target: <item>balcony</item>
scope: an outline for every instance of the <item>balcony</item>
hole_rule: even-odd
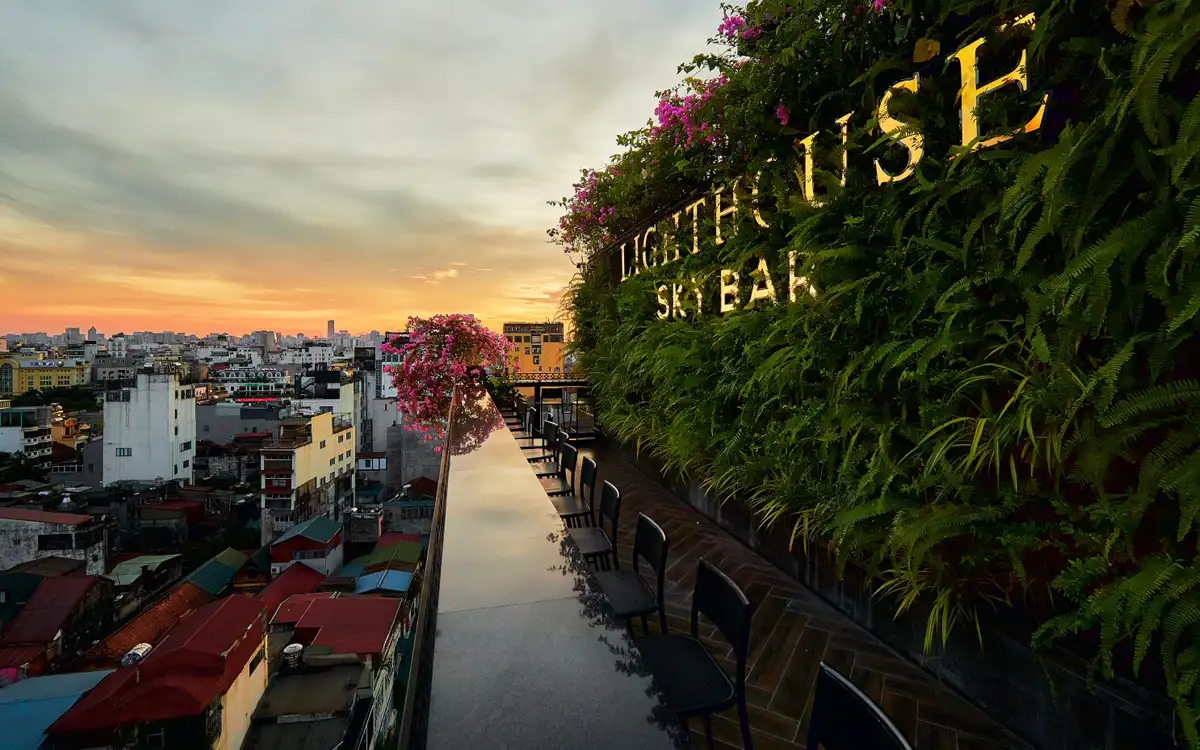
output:
[[[400,722],[400,749],[517,746],[528,748],[706,747],[699,720],[691,722],[691,733],[661,705],[625,623],[616,621],[511,434],[503,428],[473,439],[470,452],[454,455],[465,428],[459,418],[452,418],[427,552],[410,594],[416,599],[412,665]],[[622,568],[630,567],[635,520],[640,512],[658,521],[670,539],[664,612],[671,632],[688,632],[695,568],[702,557],[728,573],[756,605],[751,627],[747,682],[749,717],[755,748],[803,748],[818,666],[824,661],[851,679],[888,714],[915,747],[1014,749],[1028,746],[942,683],[897,653],[793,578],[657,483],[616,448],[599,440],[582,450],[597,462],[601,479],[613,482],[622,491],[621,526],[615,543]],[[736,712],[729,710],[712,716],[713,731],[720,750],[742,746]],[[705,623],[700,638],[712,650],[726,647],[724,640]],[[493,706],[505,720],[488,721],[474,707]],[[587,716],[586,737],[568,718]]]

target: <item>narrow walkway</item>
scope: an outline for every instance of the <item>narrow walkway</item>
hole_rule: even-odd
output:
[[[622,493],[619,551],[622,566],[629,565],[637,514],[644,513],[662,525],[671,542],[666,576],[668,627],[685,633],[690,627],[690,595],[698,559],[705,557],[733,578],[757,606],[752,621],[748,679],[748,703],[756,750],[804,748],[816,672],[822,660],[840,670],[881,706],[917,750],[1025,750],[1029,747],[931,676],[891,650],[886,645],[656,483],[642,471],[602,445],[586,445],[580,451],[598,461],[599,481],[610,480]],[[735,709],[713,717],[714,733],[722,750],[742,747]],[[728,645],[701,619],[701,633],[717,653],[729,653]],[[701,722],[691,722],[695,747],[705,747]],[[735,666],[728,658],[725,663],[731,675]]]

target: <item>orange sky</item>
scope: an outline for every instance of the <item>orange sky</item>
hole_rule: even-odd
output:
[[[616,135],[644,125],[655,107],[654,93],[679,81],[676,65],[701,51],[722,17],[719,3],[688,0],[587,0],[430,3],[354,0],[332,14],[307,0],[123,2],[47,1],[7,5],[0,40],[0,332],[60,332],[65,328],[239,333],[257,329],[323,334],[328,318],[350,332],[396,329],[411,315],[466,311],[492,324],[552,318],[575,266],[544,235],[559,213],[545,202],[568,194],[582,167],[601,167],[616,149]]]

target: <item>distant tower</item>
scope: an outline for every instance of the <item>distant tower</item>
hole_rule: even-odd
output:
[[[327,338],[332,339],[335,335],[335,320],[329,320],[327,324]]]

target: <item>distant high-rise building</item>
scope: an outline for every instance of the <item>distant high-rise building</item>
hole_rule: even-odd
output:
[[[76,327],[74,328],[67,328],[65,334],[67,344],[79,343],[82,339],[80,328]]]
[[[327,338],[332,339],[335,334],[335,321],[330,319],[327,323]]]
[[[511,359],[512,371],[523,373],[546,372],[564,372],[564,357],[566,346],[564,339],[564,325],[560,322],[546,322],[544,323],[505,323],[503,327],[504,336],[515,346]]]
[[[89,328],[87,335],[87,342],[96,342],[98,339],[98,331],[94,326]]]

